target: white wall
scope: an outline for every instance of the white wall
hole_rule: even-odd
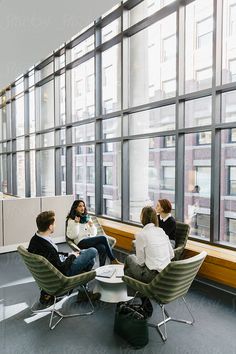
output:
[[[27,71],[30,67],[43,59],[65,42],[88,25],[115,5],[121,1],[117,0],[72,0],[68,1],[54,0],[42,0],[38,1],[34,0],[0,0],[0,34],[1,38],[0,69],[0,90],[14,81],[16,77]]]

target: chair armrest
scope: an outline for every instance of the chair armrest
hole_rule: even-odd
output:
[[[150,295],[149,291],[148,293],[148,288],[149,284],[144,283],[140,281],[125,275],[122,278],[123,281],[133,289],[136,291],[140,292],[141,294],[146,296],[149,297]]]
[[[74,241],[66,236],[66,241],[67,243],[73,251],[79,251],[80,250],[78,246],[76,245]]]
[[[175,255],[174,260],[179,260],[184,250],[184,247],[186,246],[182,245],[174,249],[174,253]]]

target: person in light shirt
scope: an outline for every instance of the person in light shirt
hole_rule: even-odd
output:
[[[165,232],[168,236],[172,245],[173,248],[175,248],[176,238],[176,221],[172,215],[171,214],[172,206],[170,201],[166,199],[161,199],[157,201],[156,210],[158,218],[159,227],[161,227]]]
[[[87,249],[91,247],[95,248],[98,251],[100,267],[101,266],[105,265],[106,259],[106,255],[110,260],[111,264],[122,264],[115,257],[106,237],[107,236],[101,235],[97,235],[97,229],[93,223],[89,215],[88,215],[86,206],[83,200],[75,200],[72,205],[69,213],[66,220],[66,235],[69,239],[73,240],[76,245],[81,249]]]
[[[151,282],[155,276],[163,270],[171,261],[174,256],[174,252],[169,239],[163,229],[158,226],[158,221],[156,212],[154,208],[147,206],[142,209],[140,219],[143,226],[143,229],[135,235],[136,241],[136,255],[130,255],[126,258],[124,268],[124,274],[145,283]],[[148,305],[150,312],[152,307],[149,299],[141,297],[142,303]],[[131,296],[130,289],[128,289],[130,294]]]

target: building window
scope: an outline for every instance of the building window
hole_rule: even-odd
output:
[[[94,166],[87,166],[87,170],[86,168],[87,174],[87,183],[94,183],[95,178],[94,177]]]
[[[234,128],[235,129],[230,129],[230,142],[236,142],[236,129]]]
[[[231,195],[236,196],[236,166],[230,166],[228,169],[229,178],[228,183],[228,187],[229,195]]]
[[[206,132],[208,131],[204,132],[201,132],[197,133],[196,137],[197,139],[197,145],[202,145],[211,144],[211,133],[210,131]]]
[[[229,32],[231,36],[235,33],[236,33],[236,4],[232,4],[229,9]]]
[[[171,135],[173,136],[166,136],[163,138],[164,146],[165,148],[174,147],[175,147],[175,137],[176,139],[175,135]]]
[[[211,168],[207,166],[207,167],[198,166],[196,167],[195,186],[199,186],[199,193],[202,195],[210,196],[210,190],[211,180],[210,182],[211,174]]]
[[[86,204],[89,211],[95,211],[95,200],[94,196],[87,196],[87,200]]]
[[[105,185],[112,185],[113,183],[113,177],[112,168],[114,167],[110,166],[106,166],[105,165],[104,170]]]
[[[172,59],[176,57],[176,38],[175,34],[163,39],[163,47],[162,58],[163,62],[164,62],[168,60]]]
[[[200,48],[212,46],[212,35],[213,21],[212,17],[209,17],[197,23],[197,48]]]
[[[236,81],[236,59],[232,60],[230,60],[229,63],[229,69],[231,77],[231,82]]]
[[[163,184],[163,189],[168,190],[175,190],[175,167],[169,166],[164,166],[163,169],[163,181],[162,186]]]
[[[233,244],[236,244],[236,219],[234,219],[228,218],[227,221],[226,228],[227,228],[226,232],[227,236],[227,242],[229,242]]]
[[[83,182],[83,173],[84,167],[82,166],[77,166],[76,169],[76,182],[80,182],[79,183]]]

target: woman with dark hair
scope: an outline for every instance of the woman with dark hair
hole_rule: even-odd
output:
[[[143,228],[140,232],[135,235],[136,241],[136,255],[130,255],[126,258],[124,268],[124,274],[145,283],[151,282],[155,276],[165,268],[171,261],[174,256],[174,252],[168,237],[162,228],[158,227],[157,215],[155,209],[149,206],[142,208],[140,218]],[[144,307],[151,315],[152,311],[152,306],[150,300],[145,297],[141,297],[142,303]],[[130,291],[129,287],[128,289],[129,295],[133,295]]]
[[[165,232],[168,235],[173,248],[175,248],[175,242],[176,234],[175,236],[176,230],[176,222],[174,218],[171,214],[172,206],[170,201],[166,199],[161,199],[157,201],[156,209],[159,225]]]
[[[75,200],[73,203],[69,213],[66,220],[66,236],[75,242],[76,245],[81,249],[86,249],[92,247],[96,248],[99,254],[99,258],[100,266],[104,266],[106,259],[107,255],[112,264],[121,264],[115,257],[109,244],[107,239],[105,235],[97,236],[97,230],[90,217],[87,212],[86,206],[83,200]]]

